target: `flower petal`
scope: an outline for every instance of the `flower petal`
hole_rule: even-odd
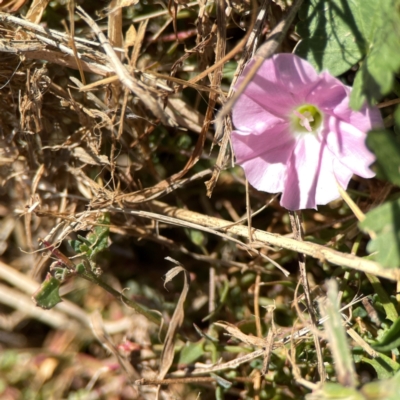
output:
[[[346,190],[351,179],[353,175],[353,171],[352,171],[341,163],[338,159],[334,158],[333,163],[333,172],[337,181],[338,184],[345,190]]]
[[[281,146],[294,148],[295,140],[289,132],[289,124],[284,124],[278,125],[261,133],[263,134],[261,138],[259,134],[251,134],[237,130],[232,131],[231,138],[236,157],[236,161],[239,165],[246,161],[257,158],[261,156],[269,163],[277,163],[286,161],[285,157],[281,158],[280,151]]]
[[[298,140],[294,151],[288,163],[287,174],[281,199],[281,205],[290,210],[296,210],[310,208],[317,208],[317,204],[323,204],[339,197],[339,195],[333,173],[333,158],[332,154],[323,142],[311,134],[307,134]]]
[[[337,79],[332,76],[326,72],[322,72],[319,76],[313,87],[311,87],[309,92],[306,96],[306,103],[312,104],[316,106],[321,110],[328,114],[332,112],[335,107],[340,104],[348,97],[346,87]]]
[[[233,120],[236,130],[232,132],[232,142],[237,162],[244,168],[247,179],[257,189],[273,193],[282,191],[281,205],[290,210],[314,208],[319,204],[325,204],[339,197],[337,182],[345,189],[354,173],[367,178],[375,175],[369,167],[375,158],[365,145],[366,132],[372,128],[382,126],[382,119],[378,109],[366,106],[360,111],[352,111],[349,106],[349,97],[351,89],[325,71],[319,75],[309,63],[292,54],[278,54],[263,62],[261,66],[238,100],[233,110]],[[238,82],[236,88],[240,86],[254,64],[254,58],[246,68]],[[296,115],[300,125],[314,132],[296,131]],[[318,124],[311,125],[312,118],[319,117]],[[305,114],[308,109],[312,110],[310,115]]]
[[[325,126],[329,131],[326,137],[327,145],[330,150],[341,163],[353,172],[353,173],[365,178],[372,178],[375,174],[369,167],[375,160],[375,156],[367,147],[365,141],[367,135],[356,127],[334,117],[330,117],[326,122]]]
[[[282,191],[283,187],[283,179],[285,175],[287,166],[286,165],[295,145],[296,141],[289,133],[287,125],[282,125],[264,133],[264,137],[261,140],[259,135],[244,134],[238,131],[232,131],[232,142],[235,152],[237,163],[241,165],[250,184],[258,190],[274,193]]]
[[[233,123],[236,128],[244,133],[247,132],[254,134],[263,134],[265,131],[285,122],[285,120],[274,115],[261,106],[247,95],[247,90],[242,94],[236,103],[233,109]]]
[[[355,111],[350,108],[349,103],[349,98],[348,96],[332,110],[331,114],[344,121],[358,128],[362,132],[366,133],[370,130],[383,127],[383,120],[380,112],[378,108],[374,107],[370,107],[366,105],[359,111]]]
[[[273,62],[269,59],[264,62],[251,81],[246,87],[241,97],[244,95],[251,99],[266,111],[274,115],[282,117],[287,115],[296,103],[296,100],[293,95],[286,90],[282,90],[282,86],[277,82],[272,72],[265,72],[270,69],[273,71]],[[255,61],[253,59],[247,66],[235,86],[235,90],[238,88],[251,69]],[[238,107],[236,104],[234,108],[234,113]]]
[[[286,175],[287,168],[286,163],[275,163],[271,164],[267,162],[261,157],[256,159],[247,161],[241,165],[245,172],[245,175],[250,184],[256,189],[270,193],[277,193],[283,191],[284,182],[284,178]]]
[[[337,186],[338,182],[342,188],[346,189],[353,175],[353,172],[337,160],[325,144],[321,160],[321,167],[319,173],[316,194],[316,204],[323,205],[327,204],[332,201],[338,199],[340,196]]]
[[[292,54],[286,54],[282,53],[273,56],[272,58],[265,60],[251,81],[245,89],[244,94],[269,112],[278,116],[287,116],[290,112],[300,101],[304,99],[305,93],[309,92],[311,87],[314,85],[314,81],[318,79],[318,75],[312,66],[304,60]],[[255,63],[254,58],[246,67],[238,81],[235,87],[237,89],[241,84]]]
[[[318,75],[314,68],[308,62],[293,54],[287,53],[282,53],[275,55],[264,63],[260,69],[259,73],[269,77],[269,79],[277,83],[286,91],[297,94],[303,90],[309,88],[309,85],[314,83],[318,79]]]

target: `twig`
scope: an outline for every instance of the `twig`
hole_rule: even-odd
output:
[[[212,177],[207,183],[207,195],[211,197],[212,192],[218,178],[226,157],[229,139],[232,128],[232,124],[229,115],[235,103],[260,67],[264,60],[272,56],[283,40],[297,12],[301,5],[303,0],[297,0],[293,5],[289,12],[282,19],[269,35],[265,43],[259,49],[256,55],[256,61],[246,77],[238,88],[233,92],[234,84],[238,76],[242,71],[246,58],[249,54],[250,46],[255,45],[256,32],[252,32],[249,36],[245,51],[246,55],[239,64],[229,93],[227,102],[218,114],[216,120],[216,131],[214,141],[221,142],[221,146],[215,166]],[[255,24],[261,26],[261,22],[265,17],[266,11],[262,8]],[[262,5],[266,10],[267,4],[266,2]],[[224,124],[226,125],[224,130]]]
[[[271,321],[271,334],[264,339],[261,339],[255,336],[250,336],[243,334],[235,327],[236,333],[235,337],[247,344],[257,347],[262,347],[262,348],[245,355],[224,363],[217,363],[205,368],[203,367],[194,369],[189,375],[193,376],[210,373],[211,372],[217,372],[229,369],[235,369],[240,365],[244,363],[249,362],[261,356],[266,356],[266,349],[270,348],[272,343],[272,350],[276,348],[280,347],[289,343],[292,345],[294,340],[302,338],[310,331],[310,327],[303,328],[282,339],[277,342],[273,343],[273,340],[276,334],[276,329],[272,319]],[[361,299],[359,298],[340,309],[341,312],[352,306]],[[179,376],[186,375],[186,371],[176,371],[170,375],[173,376]],[[216,325],[221,326],[227,330],[228,325],[224,323],[216,323]],[[327,317],[319,319],[318,324],[321,324],[326,321]],[[271,308],[270,311],[274,311]]]
[[[290,238],[256,229],[252,230],[253,241],[263,244],[275,246],[302,253],[322,261],[327,261],[340,266],[354,269],[393,280],[400,280],[400,271],[397,269],[383,269],[378,263],[349,254],[343,253],[318,244],[304,241],[301,242]],[[163,219],[165,222],[169,221],[175,224],[184,225],[186,221],[196,223],[197,229],[208,228],[212,228],[216,234],[221,230],[227,233],[238,235],[244,237],[248,237],[248,230],[246,226],[237,225],[233,227],[231,222],[191,211],[170,206],[164,203],[155,201],[151,203],[154,211],[164,214],[148,213],[141,211],[115,209],[115,211],[132,213],[138,215],[142,215],[147,218]],[[174,217],[175,221],[166,219],[165,216]]]
[[[97,36],[109,59],[111,65],[115,71],[123,85],[131,90],[134,94],[138,96],[143,103],[151,110],[154,115],[160,119],[163,123],[167,125],[172,123],[167,118],[157,101],[143,88],[141,86],[140,82],[136,81],[129,73],[116,54],[110,43],[94,20],[78,5],[77,12],[81,17],[90,27]]]
[[[261,322],[260,311],[259,297],[260,293],[261,273],[258,271],[256,276],[254,292],[254,308],[255,322],[257,335],[260,339],[262,336]]]
[[[245,249],[266,259],[269,258],[255,250],[255,245],[264,246],[274,246],[297,252],[300,252],[319,260],[322,262],[329,262],[338,266],[350,268],[366,273],[397,281],[400,280],[400,269],[384,269],[379,263],[350,254],[337,251],[325,246],[310,242],[305,241],[301,242],[288,237],[263,231],[256,229],[252,229],[253,244],[249,246],[242,242],[227,235],[231,234],[243,237],[248,238],[248,230],[247,226],[237,225],[232,225],[232,222],[176,207],[157,201],[152,201],[150,204],[154,212],[115,207],[106,207],[91,211],[88,213],[95,213],[99,211],[106,212],[108,211],[113,212],[130,214],[157,221],[164,222],[171,225],[189,227],[214,234],[235,242],[241,245]],[[36,214],[52,217],[60,217],[60,215],[52,213],[48,213],[41,211]],[[278,264],[279,268],[287,275],[290,274]],[[66,219],[70,219],[70,216],[62,216]],[[270,258],[270,262],[275,263]]]
[[[82,332],[80,324],[75,320],[70,318],[66,315],[56,309],[52,310],[44,310],[35,306],[30,297],[21,293],[21,292],[4,285],[0,285],[0,304],[4,304],[25,314],[27,317],[35,319],[55,329],[65,329],[73,331],[76,333]]]
[[[324,363],[321,346],[317,331],[317,319],[315,310],[312,302],[306,268],[305,257],[303,253],[299,252],[298,255],[299,271],[307,306],[311,320],[312,329],[318,362],[318,371],[320,376],[320,380],[324,382],[326,378]],[[290,220],[295,239],[299,241],[303,241],[304,234],[302,226],[301,211],[289,211]]]
[[[266,17],[270,0],[265,0],[261,6],[254,24],[251,22],[249,31],[245,39],[247,39],[242,55],[235,72],[228,95],[228,99],[234,94],[234,84],[243,70],[245,63],[248,59],[250,53],[255,51],[256,48],[258,35],[260,34],[262,25]],[[232,127],[231,119],[227,116],[225,119],[225,128],[223,134],[221,129],[217,129],[214,137],[213,144],[218,143],[220,144],[220,150],[214,167],[212,176],[210,180],[206,182],[207,192],[207,196],[211,197],[212,193],[224,164],[226,161],[226,156],[229,142],[229,138]],[[255,16],[256,9],[254,7],[253,15]],[[223,135],[221,139],[221,134]]]
[[[197,82],[205,77],[212,72],[221,67],[228,61],[241,51],[245,45],[248,39],[252,32],[252,29],[250,29],[244,38],[229,52],[212,66],[199,74],[194,78],[192,78],[189,82],[193,84]],[[255,13],[253,13],[252,16],[251,26],[253,26],[255,21]],[[252,0],[252,4],[256,4],[254,0]]]
[[[271,32],[266,41],[259,49],[256,55],[256,61],[244,80],[237,89],[235,93],[227,102],[218,115],[216,120],[217,130],[223,123],[224,118],[229,114],[237,100],[260,67],[264,60],[272,56],[283,40],[291,24],[303,1],[304,0],[296,0],[289,11]]]
[[[159,379],[149,379],[143,378],[134,382],[135,385],[143,386],[146,385],[168,385],[177,384],[200,383],[213,383],[217,380],[216,379],[212,377],[187,377],[183,378],[179,378]]]
[[[146,309],[135,302],[131,300],[113,288],[105,282],[97,277],[96,275],[89,271],[79,274],[78,275],[91,282],[101,287],[123,303],[137,312],[144,316],[150,321],[157,325],[161,325],[161,319],[158,315],[151,311]]]
[[[126,297],[120,292],[119,292],[102,280],[91,271],[87,269],[84,271],[78,271],[75,264],[67,257],[51,244],[44,240],[42,240],[48,250],[72,273],[76,274],[81,277],[101,287],[123,303],[133,309],[140,314],[144,316],[150,321],[157,325],[161,325],[161,319],[158,315]]]
[[[109,207],[103,210],[114,212],[121,212],[129,214],[141,216],[146,218],[153,219],[157,221],[162,221],[172,225],[184,226],[208,232],[227,239],[234,242],[238,244],[244,248],[251,253],[253,253],[267,260],[274,265],[279,269],[287,276],[290,275],[288,271],[273,260],[259,251],[255,248],[244,243],[240,241],[214,229],[190,222],[183,222],[178,219],[149,212],[143,211],[128,210],[120,208],[113,207]]]
[[[269,316],[271,325],[268,331],[267,337],[265,339],[265,350],[262,370],[262,374],[264,375],[268,372],[269,368],[270,359],[274,344],[274,341],[277,334],[277,330],[274,322],[274,318],[273,313],[275,309],[275,305],[271,305],[267,307],[267,316]]]

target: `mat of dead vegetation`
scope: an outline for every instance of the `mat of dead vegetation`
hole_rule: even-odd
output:
[[[231,122],[228,115],[216,125],[217,113],[232,95],[232,85],[257,47],[276,29],[288,9],[285,1],[93,1],[0,1],[0,258],[0,396],[4,399],[213,399],[299,399],[316,389],[323,376],[340,383],[325,330],[318,321],[329,278],[338,277],[341,314],[349,334],[347,341],[361,384],[376,379],[379,365],[398,363],[384,351],[377,365],[377,354],[367,342],[376,338],[385,315],[398,316],[389,296],[396,292],[396,270],[382,270],[374,261],[363,258],[368,237],[357,229],[357,218],[343,199],[304,213],[305,242],[293,240],[288,214],[280,205],[276,196],[257,191],[247,185],[241,168],[235,166],[229,140]],[[349,189],[362,211],[382,201],[390,190],[382,181],[354,179]],[[300,281],[297,254],[306,254],[308,278],[317,319],[312,327]],[[272,51],[291,51],[299,39],[290,20]],[[320,360],[314,341],[321,343]]]

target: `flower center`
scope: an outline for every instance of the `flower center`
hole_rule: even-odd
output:
[[[317,133],[319,128],[321,125],[323,118],[321,111],[313,105],[306,104],[306,105],[301,106],[293,111],[292,120],[292,126],[295,132],[302,133],[310,132],[311,133]]]

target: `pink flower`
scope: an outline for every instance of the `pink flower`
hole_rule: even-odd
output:
[[[377,108],[365,106],[358,112],[349,108],[349,96],[351,89],[325,71],[319,75],[308,62],[292,54],[277,54],[264,62],[233,108],[233,121],[235,129],[232,133],[232,142],[237,164],[241,165],[250,184],[259,190],[274,193],[282,192],[281,205],[290,210],[298,210],[308,208],[316,208],[318,204],[323,205],[340,197],[336,181],[346,190],[353,173],[365,178],[372,178],[375,174],[369,167],[376,158],[365,145],[366,132],[373,128],[382,126],[382,118]],[[244,71],[236,86],[239,86],[253,64],[253,59]]]

